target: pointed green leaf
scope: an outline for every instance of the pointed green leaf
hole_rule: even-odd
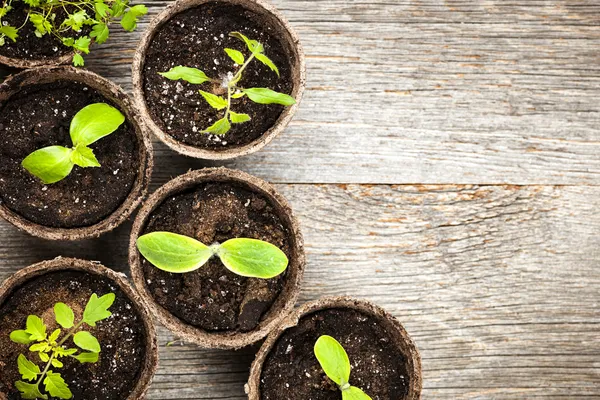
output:
[[[237,38],[245,42],[249,50],[253,53],[261,53],[265,50],[262,44],[255,40],[252,40],[246,37],[246,36],[239,32],[232,32],[231,31],[230,36]]]
[[[277,247],[270,243],[254,239],[238,238],[236,239],[231,239],[220,245],[217,252],[222,262],[228,269],[237,274],[246,277],[251,277],[269,279],[279,275],[287,268],[288,262],[287,256]]]
[[[198,69],[189,67],[181,66],[177,66],[170,69],[169,71],[160,73],[159,74],[164,77],[171,80],[177,80],[181,79],[192,84],[200,84],[212,80],[204,72]]]
[[[26,331],[31,335],[30,338],[33,341],[41,341],[46,339],[46,326],[42,320],[42,319],[34,315],[29,315],[27,319],[26,326]]]
[[[40,368],[35,364],[27,359],[23,354],[20,354],[17,360],[19,372],[24,380],[34,381],[41,372]]]
[[[225,51],[230,58],[237,64],[240,65],[244,64],[245,60],[243,53],[234,49],[226,48]]]
[[[258,60],[267,66],[279,76],[281,76],[277,67],[272,61],[272,60],[265,55],[263,54],[256,54],[255,56],[257,60]]]
[[[51,343],[56,341],[60,335],[61,331],[61,329],[57,329],[53,331],[53,332],[48,339],[49,343],[50,341]]]
[[[342,391],[342,400],[372,400],[371,398],[360,389],[356,387],[352,386],[351,386],[347,389]]]
[[[83,58],[80,53],[75,53],[73,57],[73,65],[77,67],[82,66],[84,66],[85,63]]]
[[[94,5],[96,13],[102,18],[105,18],[110,11],[110,7],[104,3],[100,1],[96,1]]]
[[[0,26],[0,35],[4,35],[11,39],[14,43],[15,42],[19,35],[18,34],[18,30],[14,27],[7,25],[3,26]]]
[[[32,352],[48,352],[51,348],[51,346],[45,341],[42,342],[33,344],[29,348],[29,350]]]
[[[228,105],[228,104],[227,100],[222,97],[215,95],[211,93],[200,90],[199,91],[200,93],[203,97],[209,104],[212,107],[218,110],[225,109]]]
[[[278,104],[286,106],[290,106],[296,103],[295,99],[289,95],[277,92],[267,88],[251,88],[249,89],[243,89],[243,92],[253,101],[260,104]]]
[[[97,362],[99,358],[99,354],[97,353],[82,353],[78,355],[73,357],[73,358],[77,359],[80,363],[93,363]]]
[[[130,32],[136,29],[138,20],[140,16],[146,15],[148,11],[145,5],[137,5],[130,8],[123,16],[121,20],[121,25],[125,30]]]
[[[74,326],[74,314],[72,309],[67,305],[61,302],[55,304],[54,308],[55,318],[58,324],[64,328],[69,329]]]
[[[175,273],[184,273],[196,270],[206,263],[213,256],[213,252],[211,248],[192,238],[182,235],[166,232],[154,232],[142,236],[137,239],[137,247],[141,254],[152,264],[158,268],[165,271]]]
[[[76,147],[71,155],[71,159],[73,163],[81,167],[99,167],[101,166],[96,157],[92,149],[82,145]]]
[[[234,99],[238,99],[241,98],[245,96],[245,93],[241,92],[237,92],[233,94],[230,96]]]
[[[57,397],[61,399],[72,399],[72,394],[70,390],[61,375],[52,371],[48,371],[46,378],[44,380],[45,390],[52,396]]]
[[[93,335],[86,331],[80,331],[73,336],[73,340],[76,345],[82,349],[96,353],[98,353],[102,350],[98,341]]]
[[[91,326],[96,326],[95,323],[99,321],[103,320],[111,316],[113,314],[107,310],[111,307],[114,302],[116,297],[114,293],[109,293],[99,298],[94,292],[91,297],[86,306],[83,317],[83,322]]]
[[[315,344],[314,349],[314,353],[326,375],[333,381],[340,386],[343,386],[349,382],[351,366],[347,353],[339,342],[331,336],[324,335],[320,337]]]
[[[31,336],[27,331],[23,330],[16,330],[10,333],[10,338],[13,342],[21,344],[28,345],[32,342]]]
[[[56,355],[59,357],[69,356],[74,354],[77,353],[78,350],[73,348],[74,349],[65,349],[61,346],[60,348],[56,348],[55,351],[56,351]]]
[[[239,114],[232,111],[230,111],[230,118],[232,123],[242,123],[247,122],[251,120],[251,117],[247,114]]]
[[[125,119],[124,115],[117,109],[105,103],[95,103],[87,106],[80,110],[73,118],[70,125],[70,133],[71,139],[75,147],[79,145],[87,146],[108,135],[115,131],[124,123]]]
[[[40,392],[37,384],[33,384],[20,381],[15,382],[15,387],[20,391],[22,399],[33,400],[38,399],[42,399],[47,400],[48,396]]]
[[[27,171],[41,180],[44,184],[51,184],[60,181],[70,174],[73,164],[70,158],[72,150],[61,146],[50,146],[35,151],[29,155],[22,161],[22,165]]]
[[[90,37],[95,38],[96,43],[101,44],[103,44],[108,39],[109,35],[109,29],[107,24],[103,23],[96,23],[92,28],[92,30],[90,34]]]
[[[231,125],[228,119],[229,118],[222,118],[206,129],[205,132],[210,133],[217,135],[223,135],[227,133],[231,129]]]

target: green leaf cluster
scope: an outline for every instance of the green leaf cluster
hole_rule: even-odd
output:
[[[105,319],[112,315],[109,310],[115,299],[115,293],[109,293],[101,297],[93,293],[86,306],[81,320],[76,323],[74,311],[67,305],[60,302],[55,304],[54,309],[55,320],[59,326],[68,331],[63,335],[63,330],[59,328],[48,334],[46,325],[40,317],[33,315],[28,315],[25,330],[16,330],[10,333],[10,338],[13,342],[29,346],[29,351],[37,354],[41,362],[46,363],[43,370],[23,354],[19,355],[17,361],[18,370],[23,380],[15,382],[15,386],[20,392],[22,399],[48,399],[48,395],[62,399],[72,399],[72,393],[60,373],[55,372],[50,368],[61,369],[64,365],[60,358],[71,357],[82,363],[94,363],[98,361],[101,350],[99,342],[91,333],[80,329],[84,323],[93,327],[96,323]],[[71,336],[77,348],[69,348],[64,345]],[[44,388],[42,394],[41,383]]]
[[[277,92],[267,88],[244,88],[238,85],[243,77],[243,73],[250,63],[255,59],[267,66],[279,76],[279,70],[269,57],[264,54],[264,46],[256,40],[252,40],[238,32],[231,32],[230,36],[237,38],[244,42],[250,54],[247,58],[241,51],[225,47],[225,52],[240,69],[226,82],[227,93],[226,97],[200,90],[200,94],[211,107],[217,110],[225,110],[224,116],[203,131],[215,135],[225,135],[231,128],[232,124],[239,124],[252,120],[249,114],[232,112],[232,100],[242,98],[246,96],[252,101],[261,104],[276,104],[287,106],[295,105],[295,99],[287,94]],[[181,66],[177,66],[159,74],[170,80],[182,80],[194,84],[202,84],[206,82],[220,83],[206,75],[203,71],[196,68]]]
[[[342,346],[335,338],[325,335],[320,337],[315,344],[314,349],[314,353],[322,368],[325,373],[331,380],[337,384],[341,391],[343,400],[371,400],[371,398],[360,389],[350,385],[351,366],[348,355]]]
[[[93,41],[99,44],[106,42],[110,34],[110,25],[119,21],[123,29],[130,32],[136,29],[139,18],[147,13],[147,8],[143,5],[130,6],[129,0],[75,0],[69,1],[47,0],[5,0],[3,5],[0,9],[0,47],[5,44],[7,38],[15,42],[19,39],[19,32],[28,23],[32,24],[35,29],[35,35],[40,38],[46,35],[51,35],[61,41],[64,46],[72,48],[75,52],[72,63],[76,66],[84,66],[84,60],[82,54],[90,53],[90,45]],[[20,28],[3,23],[2,18],[11,11],[13,1],[22,1],[28,5],[26,22]],[[64,19],[57,18],[58,11],[66,12]]]
[[[80,110],[73,118],[70,125],[70,136],[74,146],[70,148],[56,145],[47,147],[37,150],[30,154],[22,161],[22,165],[26,170],[46,184],[50,184],[60,181],[69,175],[75,165],[82,167],[100,167],[100,164],[96,158],[92,149],[87,146],[112,133],[124,122],[125,118],[119,110],[105,103],[96,103],[87,106]]]
[[[184,273],[196,270],[202,266],[216,254],[227,269],[241,276],[266,279],[272,278],[281,274],[287,268],[288,262],[287,256],[275,245],[260,240],[243,238],[230,239],[223,243],[207,246],[199,241],[190,237],[168,232],[154,232],[139,237],[137,241],[138,250],[148,261],[161,270],[173,273]]]

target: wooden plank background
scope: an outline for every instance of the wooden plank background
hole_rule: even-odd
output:
[[[274,182],[293,205],[303,227],[309,261],[301,301],[344,294],[367,298],[387,308],[403,322],[422,352],[424,371],[424,399],[561,399],[600,398],[600,64],[600,4],[594,0],[274,0],[300,34],[307,54],[308,80],[306,96],[294,121],[283,135],[260,153],[223,165],[239,168]],[[164,346],[174,338],[160,327],[161,365],[148,399],[245,399],[243,388],[255,348],[237,352],[201,350],[191,345]],[[62,254],[97,260],[126,273],[126,248],[130,223],[97,240],[58,244],[29,237],[0,221],[0,280],[28,264]],[[89,58],[89,67],[131,90],[129,66],[140,33],[119,35]],[[157,143],[153,188],[189,169],[215,164],[184,158]],[[153,16],[169,1],[148,1]]]

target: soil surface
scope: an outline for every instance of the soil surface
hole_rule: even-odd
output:
[[[235,74],[239,68],[224,52],[224,48],[231,48],[242,52],[247,59],[249,52],[244,43],[238,39],[229,36],[230,32],[239,31],[251,39],[257,40],[264,45],[266,54],[280,70],[281,78],[257,60],[253,60],[245,71],[239,85],[246,88],[264,87],[290,95],[293,88],[290,61],[279,39],[275,35],[274,30],[265,23],[260,16],[242,7],[212,2],[183,12],[175,16],[158,30],[146,53],[143,81],[146,102],[152,118],[161,129],[178,141],[194,146],[216,150],[237,147],[250,143],[261,136],[272,127],[284,109],[281,105],[263,105],[254,103],[246,97],[232,101],[232,111],[249,114],[253,120],[242,124],[234,124],[226,135],[220,136],[206,134],[201,132],[223,117],[225,111],[212,109],[197,91],[202,90],[219,95],[227,94],[220,84],[207,82],[200,85],[190,84],[184,81],[171,81],[158,74],[179,65],[197,68],[203,71],[210,77],[220,81],[230,73]]]
[[[59,369],[53,368],[53,372],[60,373],[73,393],[73,398],[80,400],[123,400],[130,394],[137,382],[138,376],[142,369],[146,350],[145,343],[145,332],[141,318],[133,304],[114,282],[98,275],[85,273],[78,271],[63,271],[49,273],[29,281],[14,291],[5,303],[0,306],[0,396],[7,394],[9,400],[20,400],[19,392],[14,388],[14,382],[21,379],[17,366],[18,354],[24,354],[42,369],[45,365],[36,354],[28,351],[27,346],[11,342],[9,336],[11,331],[25,328],[27,315],[37,315],[43,319],[49,333],[61,327],[56,324],[53,308],[55,303],[64,302],[74,310],[76,321],[81,320],[84,308],[91,295],[95,293],[100,296],[111,292],[116,294],[116,300],[109,310],[114,314],[108,319],[98,322],[95,328],[84,325],[85,329],[99,339],[102,350],[98,362],[93,364],[81,364],[76,360],[68,357],[60,358],[65,367]],[[65,343],[74,348],[74,343],[70,339]]]
[[[90,226],[106,218],[122,204],[132,189],[139,169],[138,142],[133,126],[126,121],[113,133],[90,145],[102,166],[98,168],[83,168],[76,166],[64,180],[46,186],[37,178],[27,172],[21,165],[22,160],[33,151],[52,145],[72,146],[69,131],[70,121],[78,111],[89,104],[101,102],[112,104],[94,89],[80,83],[61,81],[52,83],[30,86],[12,96],[5,104],[0,105],[0,200],[9,208],[28,220],[41,225],[58,228],[70,228]]]
[[[392,338],[375,318],[354,310],[346,309],[329,309],[316,312],[302,318],[297,326],[286,330],[276,343],[264,363],[260,386],[262,400],[342,400],[341,392],[336,384],[327,378],[314,355],[314,344],[321,335],[330,335],[340,342],[347,352],[352,366],[350,380],[351,384],[361,389],[374,400],[405,400],[409,387],[406,358],[398,347],[393,343]]]
[[[5,38],[5,45],[0,47],[0,55],[12,58],[42,60],[61,56],[70,52],[73,49],[63,46],[61,42],[52,35],[45,35],[40,39],[34,34],[35,28],[31,22],[28,21],[19,32],[19,36],[16,43],[9,38]],[[2,22],[14,27],[21,27],[25,21],[27,14],[27,6],[22,0],[12,1],[12,9],[2,18]],[[58,20],[63,21],[67,14],[60,8],[56,11]]]
[[[183,274],[174,274],[160,270],[141,257],[147,287],[157,303],[174,315],[189,324],[208,331],[250,331],[256,327],[268,311],[284,286],[286,272],[275,278],[267,280],[242,277],[228,270],[217,257],[213,257],[209,262],[196,271]],[[284,226],[271,203],[264,197],[236,184],[224,183],[206,183],[198,186],[193,190],[168,198],[153,212],[143,233],[166,231],[193,237],[205,244],[222,243],[231,238],[252,238],[269,242],[280,248],[290,258],[290,231]]]

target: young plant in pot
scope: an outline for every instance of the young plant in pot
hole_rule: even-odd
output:
[[[267,335],[292,308],[297,297],[304,268],[304,254],[302,238],[296,221],[286,200],[265,182],[239,171],[217,168],[191,172],[173,180],[154,193],[142,207],[134,223],[130,241],[130,264],[135,285],[153,309],[159,320],[179,338],[209,348],[240,348],[254,343]]]
[[[28,267],[14,275],[0,286],[0,398],[21,399],[141,399],[147,390],[156,368],[157,360],[156,336],[149,312],[124,277],[96,263],[80,260],[59,258]]]
[[[129,0],[77,0],[68,2],[52,0],[3,0],[0,4],[0,63],[20,68],[29,68],[46,65],[53,65],[71,62],[76,66],[84,66],[83,54],[88,54],[93,43],[102,44],[108,40],[114,25],[119,22],[123,29],[130,32],[136,29],[138,19],[147,13],[145,5],[131,5]]]
[[[286,127],[297,108],[305,84],[304,57],[297,37],[281,14],[275,9],[261,0],[179,0],[156,18],[143,38],[134,58],[133,73],[135,99],[154,133],[174,150],[190,156],[207,159],[228,159],[257,151],[269,142]]]
[[[420,357],[416,347],[403,327],[396,319],[379,307],[365,301],[342,297],[338,298],[326,298],[305,304],[283,321],[277,329],[270,334],[258,353],[252,365],[250,377],[246,390],[250,400],[294,400],[298,399],[333,400],[420,400],[422,384]]]
[[[0,216],[31,234],[48,239],[73,240],[97,236],[111,230],[125,220],[139,203],[147,190],[152,164],[151,146],[148,135],[139,121],[126,95],[116,86],[93,73],[68,67],[50,67],[25,71],[10,78],[0,85],[0,201]]]

